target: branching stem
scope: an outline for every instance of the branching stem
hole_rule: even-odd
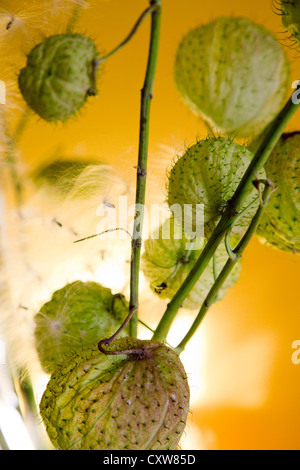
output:
[[[217,296],[224,283],[241,257],[245,249],[249,243],[257,228],[266,207],[269,201],[269,197],[274,190],[272,183],[267,179],[264,192],[262,196],[262,203],[254,216],[246,233],[235,249],[232,251],[232,255],[228,260],[217,278],[204,301],[202,306],[194,322],[186,335],[175,350],[179,354],[184,350],[188,342],[197,330],[207,312],[216,299]]]
[[[293,102],[293,95],[289,100],[270,126],[261,144],[244,175],[228,206],[220,220],[197,261],[187,277],[168,305],[167,308],[160,321],[153,336],[153,340],[160,341],[165,341],[172,324],[184,300],[189,294],[204,271],[227,232],[234,224],[249,192],[249,188],[256,179],[256,175],[266,162],[282,134],[287,124],[293,116],[299,107],[299,103]],[[236,261],[232,259],[231,262]]]

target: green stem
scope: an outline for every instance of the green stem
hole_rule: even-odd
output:
[[[292,95],[282,110],[275,119],[272,124],[268,129],[264,138],[242,179],[232,199],[227,212],[223,215],[228,218],[232,218],[232,214],[239,212],[242,205],[243,204],[249,190],[249,186],[251,186],[256,174],[265,164],[271,153],[281,136],[287,124],[291,119],[299,107],[299,104],[293,102],[293,95]]]
[[[111,51],[97,61],[97,65],[99,65],[119,51],[121,49],[130,41],[137,31],[139,27],[147,16],[157,10],[158,5],[161,6],[161,2],[159,1],[155,1],[157,2],[151,2],[151,4],[142,14],[138,19],[133,28],[125,39]]]
[[[148,325],[139,318],[138,321],[141,325],[142,325],[147,329],[153,333],[154,333],[154,330]]]
[[[213,128],[207,120],[204,120],[204,125],[205,125],[207,129],[208,135],[210,135],[210,136],[215,138],[216,136]]]
[[[215,282],[218,276],[217,271],[217,265],[216,252],[213,256],[213,274],[214,280]]]
[[[184,300],[189,294],[206,268],[222,240],[224,236],[226,229],[224,226],[219,223],[206,245],[197,261],[187,277],[168,305],[167,308],[158,325],[152,339],[156,341],[165,341],[174,320],[180,307],[181,307]]]
[[[148,150],[149,140],[150,111],[153,94],[154,81],[158,57],[161,17],[161,0],[152,0],[149,9],[152,13],[151,20],[151,34],[149,54],[146,75],[141,97],[140,129],[139,142],[139,152],[137,170],[136,197],[135,204],[136,211],[134,221],[132,247],[132,256],[130,274],[130,311],[134,308],[138,308],[139,298],[139,282],[140,260],[141,251],[146,187]],[[137,337],[138,315],[138,311],[130,321],[130,336]]]
[[[83,4],[82,4],[79,2],[81,1],[77,2],[74,8],[70,19],[68,23],[66,32],[69,34],[72,34],[80,16],[80,14],[83,8]]]
[[[227,253],[229,257],[230,258],[234,260],[236,258],[236,254],[234,252],[231,247],[230,240],[230,235],[231,231],[229,230],[228,230],[225,236],[224,243],[225,241],[225,246]]]
[[[72,34],[73,32],[80,15],[83,5],[79,2],[77,2],[74,7],[72,14],[67,26],[67,32],[68,34]]]
[[[138,321],[138,322],[151,332],[154,333],[154,329],[153,329],[139,318]],[[172,346],[166,342],[166,345],[170,347],[171,348]]]
[[[165,341],[172,324],[184,300],[189,294],[204,271],[226,233],[234,224],[249,192],[249,188],[256,177],[257,172],[263,167],[284,130],[287,124],[298,109],[299,104],[293,102],[292,96],[270,126],[261,144],[243,177],[228,206],[196,263],[184,282],[170,302],[157,327],[152,340],[161,341]]]
[[[205,315],[216,299],[218,294],[224,283],[241,257],[245,249],[256,231],[268,202],[270,194],[274,190],[271,184],[267,181],[263,196],[263,202],[257,211],[246,233],[235,249],[233,250],[234,256],[230,257],[223,268],[213,285],[204,301],[202,306],[196,318],[188,332],[183,339],[175,349],[178,354],[182,352],[191,338],[195,333],[200,325]]]

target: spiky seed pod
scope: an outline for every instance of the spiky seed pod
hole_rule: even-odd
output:
[[[52,373],[56,366],[63,363],[68,356],[76,354],[79,350],[96,345],[99,340],[110,336],[119,328],[129,312],[129,305],[121,294],[113,295],[110,289],[104,287],[94,282],[85,282],[78,281],[67,285],[54,293],[51,300],[42,306],[38,314],[34,316],[35,326],[34,336],[36,347],[41,364],[45,372]],[[128,334],[128,328],[124,328],[123,335]]]
[[[40,117],[50,122],[65,121],[74,115],[85,103],[89,96],[97,95],[96,82],[97,59],[100,57],[93,41],[84,35],[80,34],[57,34],[49,37],[32,49],[27,58],[27,65],[21,70],[18,81],[20,90],[26,102]]]
[[[196,227],[196,204],[204,204],[204,234],[206,238],[210,236],[228,203],[232,197],[253,157],[252,152],[228,138],[220,137],[218,138],[210,138],[198,142],[187,149],[183,156],[177,160],[170,172],[168,184],[168,203],[171,210],[173,205],[178,204],[181,208],[184,215],[184,205],[192,205],[192,210],[186,210],[184,220],[184,226],[186,233],[190,231],[199,233],[200,227]],[[240,218],[233,228],[232,233],[239,235],[243,233],[255,213],[259,204],[258,192],[253,186],[250,190],[242,209],[253,203],[244,216]],[[265,173],[262,169],[257,176],[261,178],[265,177]],[[176,210],[174,214],[176,219]]]
[[[281,13],[282,23],[284,27],[289,31],[299,45],[300,45],[300,0],[282,0],[281,3]]]
[[[267,176],[277,188],[265,210],[262,220],[258,228],[257,233],[262,241],[281,250],[292,253],[300,253],[300,132],[284,133],[273,151],[265,166]]]
[[[62,367],[58,367],[52,375],[40,403],[40,412],[51,440],[55,447],[64,450],[160,450],[175,449],[184,430],[189,406],[189,390],[186,373],[178,356],[174,351],[163,344],[129,338],[123,338],[114,342],[109,349],[115,351],[139,348],[139,354],[106,355],[96,350],[87,350],[74,357]]]
[[[282,106],[290,86],[290,67],[286,55],[278,42],[272,34],[262,27],[245,18],[221,17],[213,21],[190,31],[182,40],[177,51],[175,66],[175,81],[180,94],[184,101],[196,114],[201,116],[220,132],[240,137],[249,137],[259,134],[273,119],[277,114]]]
[[[145,250],[142,257],[142,270],[147,280],[149,281],[151,289],[162,298],[171,299],[175,294],[195,264],[203,249],[203,240],[198,240],[190,242],[183,236],[180,237],[180,231],[175,227],[172,219],[159,227],[158,233],[152,234],[153,236],[145,241]],[[214,282],[215,276],[219,274],[228,259],[228,255],[224,244],[221,244],[215,254],[215,259],[211,261],[201,277],[183,303],[183,307],[189,309],[195,309],[199,310]],[[219,292],[216,300],[221,300],[226,294],[229,288],[233,286],[238,280],[241,269],[241,262],[239,261]],[[170,237],[168,238],[163,235],[168,233],[169,224],[170,222]]]

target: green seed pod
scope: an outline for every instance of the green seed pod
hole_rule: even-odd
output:
[[[56,366],[62,364],[68,356],[76,354],[81,349],[92,347],[102,339],[111,336],[121,325],[128,314],[129,307],[122,294],[113,295],[111,290],[93,282],[85,282],[78,281],[67,285],[54,293],[51,300],[45,304],[35,316],[35,328],[34,335],[36,347],[42,367],[48,373],[52,373]],[[128,327],[123,331],[123,335],[128,334]]]
[[[253,157],[252,152],[228,138],[220,137],[200,141],[186,150],[185,154],[177,160],[170,172],[168,184],[168,202],[170,209],[176,204],[180,206],[182,215],[185,209],[185,205],[192,205],[190,210],[185,212],[184,223],[185,232],[188,236],[190,230],[197,234],[201,228],[196,226],[197,204],[204,204],[204,234],[206,238],[210,236],[228,203],[232,197]],[[258,192],[252,185],[249,189],[248,195],[242,209],[252,205],[233,227],[232,233],[239,235],[243,233],[257,210],[259,203]],[[257,176],[261,178],[265,178],[265,173],[262,169]],[[178,218],[175,209],[174,216]]]
[[[50,122],[65,121],[74,115],[85,103],[88,97],[97,95],[96,78],[97,61],[99,54],[93,41],[84,35],[80,34],[61,34],[48,37],[44,41],[33,48],[27,58],[27,64],[21,71],[19,77],[19,88],[27,104],[43,119]]]
[[[300,0],[285,0],[281,2],[281,6],[280,4],[281,12],[282,24],[291,34],[299,45],[300,43]]]
[[[266,208],[257,232],[261,240],[270,245],[284,251],[292,253],[300,253],[300,132],[282,134],[281,138],[275,147],[265,166],[267,176],[278,189],[271,196],[270,201]]]
[[[77,199],[84,199],[96,194],[99,198],[99,191],[104,180],[111,176],[112,180],[112,168],[98,161],[91,161],[80,159],[69,160],[63,159],[58,159],[51,163],[38,169],[31,177],[38,189],[42,188],[50,194],[55,194],[56,198],[59,197],[64,198],[71,195]],[[104,185],[108,185],[107,180]]]
[[[100,167],[100,163],[80,160],[69,160],[59,159],[43,167],[38,169],[32,177],[32,178],[38,189],[39,188],[47,186],[56,192],[59,191],[63,197],[70,192],[81,173],[88,168],[90,164],[99,165]]]
[[[114,351],[138,349],[137,354],[106,355],[96,350],[87,350],[74,357],[62,367],[58,367],[52,375],[40,403],[40,412],[51,440],[55,447],[64,450],[162,450],[175,449],[184,430],[189,406],[189,390],[186,373],[178,356],[174,351],[162,344],[130,338],[124,338],[113,343],[109,349]]]
[[[284,51],[274,36],[262,27],[245,18],[221,17],[207,24],[190,31],[183,39],[178,48],[175,65],[175,81],[180,94],[186,104],[198,115],[211,124],[217,131],[239,137],[249,137],[259,134],[275,117],[284,103],[286,95],[290,87],[290,66]]]
[[[142,269],[145,276],[149,282],[152,290],[163,298],[170,299],[173,297],[184,281],[199,257],[203,249],[203,240],[198,240],[190,242],[182,235],[182,231],[175,227],[172,218],[159,227],[158,233],[153,233],[151,238],[145,240],[145,250],[142,257]],[[209,264],[205,271],[183,303],[183,307],[189,309],[195,309],[199,310],[214,282],[215,277],[220,273],[225,264],[228,259],[228,255],[224,244],[221,244],[216,252],[215,257]],[[217,300],[224,298],[229,288],[233,286],[237,281],[239,277],[241,269],[241,261],[239,261],[225,282],[218,294]],[[169,223],[170,225],[170,238],[166,237],[169,231]]]

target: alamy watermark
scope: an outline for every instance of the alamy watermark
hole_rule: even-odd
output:
[[[137,205],[133,204],[129,206],[127,196],[121,196],[118,201],[118,205],[108,204],[103,204],[98,207],[96,213],[100,220],[97,226],[96,233],[108,239],[126,239],[129,233],[133,240],[147,239],[150,235],[152,239],[172,239],[179,240],[185,237],[189,240],[204,238],[204,204],[185,204],[182,208],[179,204],[175,204],[170,207],[165,204],[151,204],[149,209],[145,206]],[[174,215],[174,225],[171,221],[171,215]],[[194,249],[199,249],[199,245],[197,245]],[[158,230],[159,226],[162,229]]]
[[[295,90],[292,94],[292,100],[293,104],[299,104],[300,102],[300,97],[299,99],[300,91],[300,80],[295,80],[294,82],[293,80],[292,86]]]
[[[292,363],[295,365],[299,365],[300,363],[300,340],[295,340],[292,344],[292,349],[296,349],[295,350],[292,355]]]

